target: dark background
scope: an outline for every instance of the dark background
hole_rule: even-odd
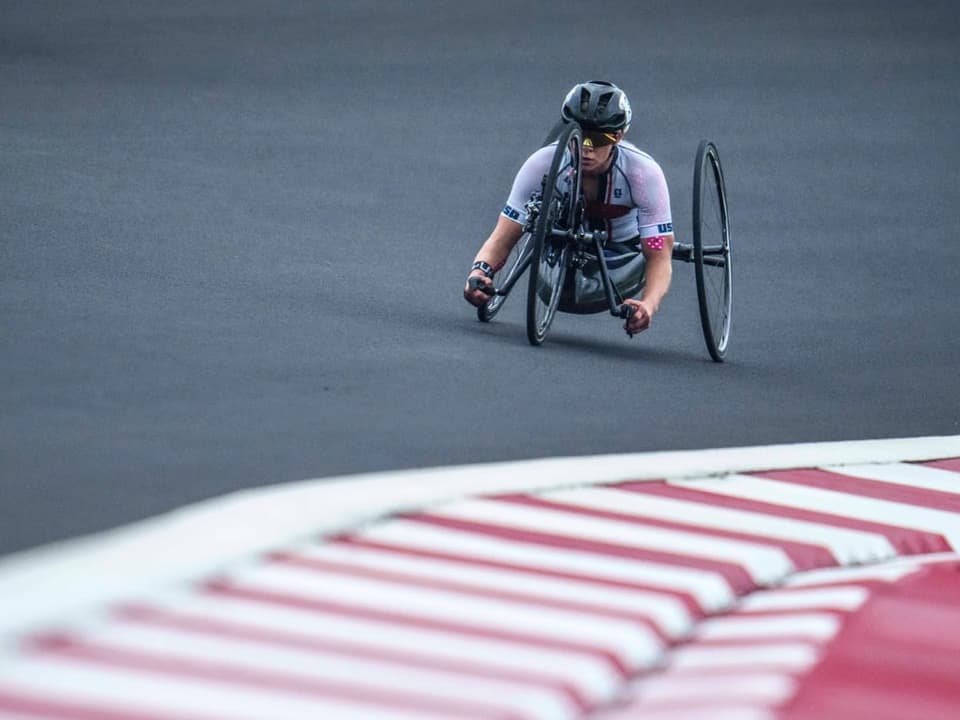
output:
[[[551,456],[960,433],[958,171],[960,12],[954,2],[633,2],[185,2],[0,2],[0,553],[113,525],[249,486],[363,471]],[[692,162],[700,138],[715,140],[726,170],[735,256],[733,340],[727,364],[711,363],[700,336],[692,267],[677,265],[672,290],[651,331],[629,341],[609,316],[558,316],[546,345],[532,349],[525,340],[522,297],[512,297],[493,325],[480,325],[460,292],[472,255],[494,224],[517,168],[555,120],[565,93],[577,80],[612,79],[629,93],[636,114],[629,137],[659,160],[669,180],[678,237],[689,242]]]

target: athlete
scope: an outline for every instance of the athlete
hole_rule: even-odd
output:
[[[464,290],[464,299],[476,306],[484,304],[490,297],[480,289],[471,289],[469,277],[479,277],[484,285],[492,288],[494,275],[505,263],[510,251],[522,235],[527,216],[524,206],[531,197],[540,191],[542,178],[548,171],[556,146],[556,138],[565,123],[578,122],[584,133],[582,152],[582,183],[585,202],[585,216],[594,228],[608,231],[607,252],[620,252],[624,262],[620,265],[629,276],[611,271],[619,291],[634,313],[625,320],[624,329],[631,335],[648,328],[670,286],[672,271],[673,230],[668,187],[662,170],[654,159],[623,138],[630,125],[632,112],[627,96],[620,88],[606,81],[591,81],[575,85],[566,96],[561,111],[561,120],[548,137],[554,140],[533,153],[523,164],[516,176],[507,202],[492,232],[477,253]],[[597,312],[606,307],[599,281],[595,279],[600,304],[587,302],[578,307],[562,300],[560,309],[575,312]],[[582,272],[576,281],[590,280]]]

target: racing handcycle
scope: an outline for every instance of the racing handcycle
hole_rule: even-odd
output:
[[[590,261],[598,267],[607,308],[614,317],[628,318],[634,308],[626,305],[608,266],[605,249],[609,237],[604,230],[592,228],[585,216],[581,166],[583,133],[579,125],[571,123],[560,134],[549,171],[543,178],[540,191],[531,198],[526,207],[528,218],[523,234],[493,280],[493,289],[485,285],[477,278],[470,278],[470,286],[490,294],[489,300],[477,308],[478,318],[486,323],[492,320],[524,273],[528,271],[526,326],[528,341],[535,346],[543,343],[557,312],[591,312],[562,306],[561,298],[576,274]],[[674,242],[672,260],[693,263],[703,337],[710,355],[715,362],[723,362],[729,346],[732,303],[731,245],[724,177],[717,148],[711,141],[704,140],[699,143],[694,163],[692,244]]]

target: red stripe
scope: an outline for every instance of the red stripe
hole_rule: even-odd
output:
[[[116,608],[115,617],[119,621],[163,628],[169,630],[273,645],[311,652],[330,653],[456,674],[488,678],[543,687],[566,696],[582,710],[587,709],[588,703],[577,687],[554,676],[527,670],[508,669],[479,662],[439,656],[376,645],[359,641],[348,641],[300,633],[293,633],[224,620],[198,614],[175,612],[143,605],[130,604]]]
[[[758,587],[744,567],[734,563],[668,552],[630,547],[567,536],[563,536],[453,518],[422,513],[403,517],[407,520],[526,543],[662,564],[696,569],[717,573],[724,577],[736,594],[744,594]]]
[[[917,464],[927,467],[960,473],[960,458],[952,458],[950,459],[945,459],[920,463]],[[960,491],[960,478],[958,478],[958,491]]]
[[[610,608],[595,604],[515,592],[505,589],[497,589],[486,586],[420,576],[409,573],[351,565],[321,558],[303,556],[290,552],[278,552],[270,556],[271,561],[312,571],[367,578],[407,586],[413,586],[539,607],[546,607],[633,622],[646,626],[665,644],[671,642],[668,633],[655,622],[648,613]]]
[[[695,596],[690,593],[649,583],[628,581],[585,575],[573,572],[545,569],[531,565],[526,565],[440,551],[428,550],[416,547],[376,541],[359,536],[339,536],[331,544],[342,544],[378,550],[406,556],[435,559],[466,565],[510,571],[530,575],[562,579],[599,586],[660,594],[681,602],[693,619],[701,618],[706,614]]]
[[[640,525],[691,533],[701,536],[718,537],[779,548],[787,555],[798,571],[837,566],[838,562],[829,550],[819,545],[778,539],[765,536],[729,530],[723,530],[644,516],[633,515],[628,512],[619,512],[590,508],[564,502],[553,501],[526,495],[502,495],[491,499],[512,503],[543,508]]]
[[[527,633],[507,631],[461,622],[445,621],[403,612],[379,609],[251,587],[243,587],[224,581],[211,581],[202,586],[205,592],[253,602],[280,606],[310,612],[321,612],[365,619],[376,622],[423,628],[462,635],[492,639],[602,658],[622,675],[626,675],[630,670],[621,658],[611,651],[595,646]]]
[[[672,485],[661,482],[637,482],[621,484],[615,487],[633,492],[642,493],[762,514],[799,520],[878,534],[886,537],[899,554],[923,554],[950,551],[951,547],[942,536],[936,533],[857,519],[845,516],[833,515],[826,512],[794,508],[761,501],[735,497],[679,485]]]
[[[162,715],[149,711],[113,708],[98,704],[79,701],[55,700],[34,697],[15,690],[0,690],[0,711],[5,711],[24,716],[57,720],[215,720],[210,716],[201,717],[194,715],[187,716],[180,713],[173,715]],[[143,698],[141,704],[147,699]]]
[[[339,680],[329,680],[263,670],[221,662],[204,660],[191,657],[138,651],[87,641],[64,634],[53,634],[34,637],[32,647],[40,653],[105,666],[202,681],[249,686],[270,691],[389,707],[404,707],[445,718],[457,717],[468,718],[486,717],[507,720],[520,720],[523,716],[516,710],[472,701],[447,700],[415,692],[393,690]]]
[[[960,495],[939,491],[882,481],[870,480],[817,469],[795,469],[797,470],[773,471],[746,474],[756,477],[853,495],[912,505],[951,512],[960,512]]]

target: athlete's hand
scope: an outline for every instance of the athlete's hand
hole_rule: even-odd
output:
[[[482,291],[481,289],[474,289],[470,287],[470,279],[476,277],[482,282],[482,284],[492,290],[493,286],[492,280],[485,275],[481,270],[474,270],[468,275],[468,279],[463,291],[464,297],[469,303],[475,306],[482,306],[490,299],[491,295]]]
[[[633,307],[634,311],[632,315],[626,319],[624,326],[625,331],[629,334],[635,334],[643,331],[649,328],[654,311],[651,305],[642,300],[626,299],[623,304]]]

